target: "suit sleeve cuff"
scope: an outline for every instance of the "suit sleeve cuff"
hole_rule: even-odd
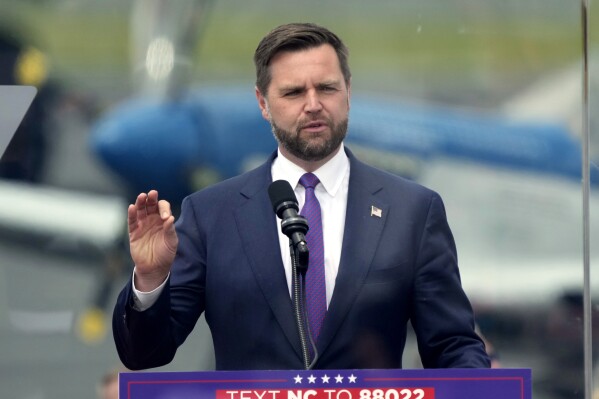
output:
[[[152,306],[157,300],[163,290],[170,275],[170,272],[169,274],[160,286],[149,292],[143,292],[138,290],[135,286],[135,280],[136,279],[132,278],[133,303],[133,309],[140,311],[144,311]],[[135,268],[133,272],[135,275]]]

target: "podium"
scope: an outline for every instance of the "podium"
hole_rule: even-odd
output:
[[[124,399],[176,399],[180,398],[225,399],[532,399],[531,369],[417,369],[415,370],[306,370],[284,371],[225,371],[195,372],[125,372],[119,374],[119,398]]]

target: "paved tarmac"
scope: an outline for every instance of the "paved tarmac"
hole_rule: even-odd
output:
[[[104,373],[119,364],[108,323],[105,338],[89,343],[84,342],[79,335],[78,328],[80,318],[92,303],[103,274],[103,264],[98,257],[87,258],[75,254],[35,247],[5,238],[0,238],[0,354],[0,397],[19,399],[74,398],[94,398],[96,385]],[[203,320],[180,350],[174,362],[163,370],[197,370],[211,368],[213,363],[209,334]],[[125,282],[124,275],[110,291],[107,309],[110,314],[118,291]],[[110,324],[109,313],[105,321]]]

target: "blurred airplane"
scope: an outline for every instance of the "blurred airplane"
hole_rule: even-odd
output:
[[[482,231],[504,230],[505,237],[488,242],[488,250],[498,251],[508,240],[522,252],[536,249],[559,255],[576,234],[580,224],[580,184],[582,163],[580,141],[563,125],[552,123],[515,121],[502,116],[477,113],[440,106],[420,105],[389,98],[353,95],[350,116],[350,125],[346,143],[358,157],[371,164],[430,186],[442,194],[457,230],[455,235],[466,234],[478,242],[483,238]],[[126,181],[133,194],[155,188],[175,205],[194,190],[241,173],[261,163],[276,147],[269,125],[260,115],[250,84],[245,87],[204,87],[188,92],[186,97],[167,101],[136,99],[122,104],[99,120],[92,133],[92,148],[112,170]],[[598,184],[596,169],[593,169],[593,188]],[[536,232],[540,224],[545,227],[555,225],[559,230],[543,228]],[[493,211],[474,220],[474,214]],[[578,248],[570,248],[567,255],[573,255]],[[471,222],[464,226],[460,218]]]
[[[263,161],[276,147],[269,125],[261,116],[250,84],[243,87],[203,87],[185,93],[185,97],[164,101],[140,98],[125,102],[101,118],[93,129],[91,145],[95,153],[136,192],[156,188],[167,198],[177,202],[197,188],[244,172]],[[566,127],[558,124],[516,122],[494,115],[487,115],[439,106],[419,105],[390,98],[353,95],[350,116],[350,125],[346,142],[361,158],[382,168],[415,180],[422,180],[429,164],[443,160],[481,166],[515,174],[526,173],[566,180],[580,180],[581,160],[580,142],[570,134]]]

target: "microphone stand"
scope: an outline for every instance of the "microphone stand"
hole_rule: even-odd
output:
[[[308,230],[308,224],[306,218],[297,214],[298,206],[296,197],[289,183],[283,180],[279,180],[272,183],[268,188],[269,196],[275,212],[281,220],[281,232],[289,237],[290,252],[292,269],[292,302],[294,310],[294,315],[300,339],[302,358],[305,370],[309,370],[315,365],[318,358],[317,349],[309,328],[305,300],[305,278],[309,263],[309,250],[304,236]],[[310,348],[310,344],[314,356],[310,362]]]
[[[305,276],[308,268],[309,250],[304,242],[299,243],[296,248],[293,244],[292,240],[290,240],[290,250],[292,269],[292,301],[294,310],[294,314],[299,335],[302,353],[302,357],[305,369],[308,370],[312,368],[316,360],[317,355],[311,363],[308,342],[310,342],[313,346],[315,354],[316,350],[306,321],[305,300]]]

